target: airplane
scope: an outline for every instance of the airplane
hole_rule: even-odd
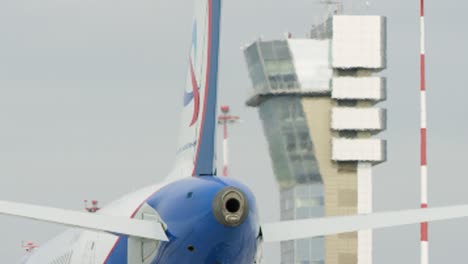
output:
[[[246,186],[233,178],[218,177],[215,165],[215,137],[217,101],[218,63],[220,39],[221,0],[195,0],[195,12],[187,79],[184,93],[179,145],[176,150],[176,161],[173,169],[164,181],[129,194],[92,213],[82,212],[0,200],[0,214],[59,224],[71,228],[43,245],[31,251],[20,262],[27,264],[58,264],[93,263],[118,264],[125,263],[138,264],[197,263],[218,264],[241,263],[260,263],[262,259],[262,243],[293,240],[348,232],[464,217],[468,217],[468,205],[413,210],[363,215],[287,221],[272,223],[261,223],[259,217],[259,207],[256,203],[254,193]]]

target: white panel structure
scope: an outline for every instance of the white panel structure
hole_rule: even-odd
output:
[[[372,259],[373,244],[372,246],[373,238],[373,234],[372,230],[363,230],[358,232],[358,263],[361,264],[371,264],[373,257]]]
[[[357,167],[358,189],[358,214],[368,214],[372,213],[373,209],[372,165],[372,163],[363,162],[359,162]],[[372,264],[373,239],[373,235],[372,230],[362,230],[358,232],[358,264]]]
[[[382,77],[337,77],[333,79],[332,84],[332,98],[338,100],[362,100],[381,101],[386,99],[386,79]]]
[[[343,130],[372,131],[380,131],[386,129],[386,113],[385,109],[375,108],[362,108],[340,107],[336,107],[332,109],[332,130]]]
[[[346,161],[364,161],[377,163],[382,162],[386,160],[386,143],[384,140],[376,139],[348,139],[334,138],[332,141],[332,160],[345,162]]]
[[[372,163],[364,162],[359,162],[357,170],[358,186],[358,214],[367,214],[372,213],[373,204],[372,181]]]
[[[382,69],[386,67],[386,18],[381,16],[355,16],[339,15],[333,17],[333,32],[332,55],[332,64],[334,68],[348,69],[353,68]]]
[[[302,91],[309,92],[331,92],[330,83],[333,73],[329,62],[330,44],[330,40],[302,39],[288,39],[289,48],[293,58],[293,62],[295,69]]]

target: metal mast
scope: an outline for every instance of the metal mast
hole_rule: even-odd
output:
[[[228,124],[233,124],[239,122],[240,118],[237,116],[232,116],[228,114],[230,110],[229,106],[221,106],[221,110],[222,114],[218,116],[218,124],[223,126],[223,176],[228,176],[228,128]]]

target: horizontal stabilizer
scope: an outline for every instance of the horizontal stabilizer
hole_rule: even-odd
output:
[[[262,226],[264,242],[274,242],[308,238],[365,230],[406,225],[419,223],[468,217],[468,205],[455,206],[436,208],[389,212],[364,215],[337,217],[332,217],[311,219],[288,221],[265,224]]]
[[[157,222],[133,219],[117,216],[111,216],[81,212],[33,205],[9,202],[5,201],[0,201],[0,214],[19,217],[68,226],[98,231],[103,231],[118,234],[131,236],[148,239],[162,241],[169,241],[161,223]]]

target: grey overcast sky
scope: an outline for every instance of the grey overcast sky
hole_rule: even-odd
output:
[[[190,37],[192,14],[192,1],[170,0],[1,0],[0,9],[0,199],[79,209],[84,199],[98,199],[104,204],[128,192],[162,179],[170,169],[173,160]],[[224,0],[220,67],[220,102],[230,104],[234,112],[242,116],[243,123],[232,129],[231,159],[233,176],[247,183],[256,192],[263,221],[278,220],[278,195],[257,111],[244,106],[250,83],[240,47],[261,36],[267,39],[281,38],[286,30],[303,37],[315,20],[323,14],[324,8],[312,0]],[[427,46],[429,113],[429,152],[430,202],[431,206],[468,203],[466,166],[468,159],[466,154],[468,129],[466,99],[468,95],[466,84],[468,64],[467,2],[458,0],[427,1]],[[419,119],[418,67],[419,61],[419,33],[418,0],[372,0],[369,8],[362,8],[362,0],[346,1],[348,11],[388,16],[388,69],[381,74],[389,78],[388,101],[382,105],[389,109],[388,131],[381,136],[388,139],[389,161],[375,169],[375,211],[415,208],[419,205],[418,133]],[[16,263],[22,255],[21,240],[26,239],[43,243],[64,229],[51,225],[0,216],[0,263]],[[375,232],[375,264],[395,263],[412,264],[419,262],[419,227],[414,225]],[[430,252],[432,263],[465,263],[468,240],[468,220],[434,223],[430,227]],[[278,245],[266,245],[266,263],[279,263]]]

